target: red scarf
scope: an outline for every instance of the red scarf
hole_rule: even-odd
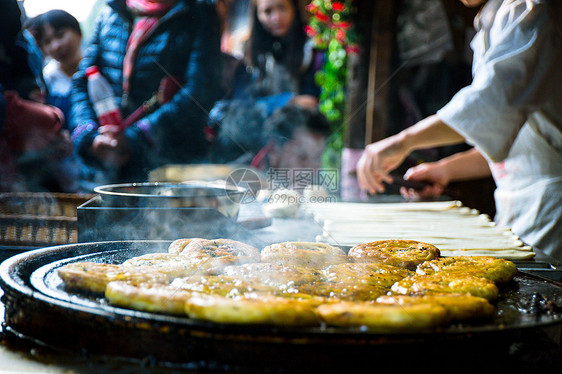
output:
[[[135,23],[127,44],[127,49],[123,64],[123,92],[126,97],[129,91],[129,81],[134,65],[135,60],[139,49],[143,42],[148,38],[158,25],[160,18],[167,13],[176,2],[175,0],[126,0],[127,6],[134,14],[140,16]]]

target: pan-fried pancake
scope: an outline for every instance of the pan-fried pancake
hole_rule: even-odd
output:
[[[238,277],[245,280],[262,283],[267,285],[280,286],[286,286],[297,285],[315,282],[321,280],[322,275],[321,272],[314,269],[295,266],[288,266],[272,263],[251,263],[249,264],[237,265],[229,266],[224,269],[223,274],[227,276]]]
[[[122,264],[123,268],[130,269],[149,269],[161,272],[170,276],[170,278],[184,277],[197,274],[216,274],[222,270],[222,266],[214,261],[214,258],[206,257],[195,257],[166,253],[151,253],[131,258]]]
[[[405,305],[418,304],[423,303],[440,305],[446,309],[453,321],[461,321],[471,319],[486,318],[492,316],[495,311],[495,307],[487,300],[483,298],[474,296],[467,294],[436,294],[434,295],[420,295],[416,296],[404,295],[387,295],[377,298],[376,302],[382,304]]]
[[[331,265],[348,262],[348,258],[341,248],[335,247],[324,243],[306,242],[285,242],[281,243],[276,243],[265,247],[261,252],[261,261],[264,262],[274,263],[287,266],[297,266],[310,267],[318,269]]]
[[[448,322],[449,318],[447,310],[440,305],[423,303],[417,304],[398,305],[394,304],[384,304],[369,302],[341,302],[321,305],[317,308],[317,312],[320,316],[328,325],[344,327],[354,327],[367,326],[371,331],[384,332],[418,331],[437,327]]]
[[[260,262],[260,253],[258,249],[245,243],[229,239],[217,239],[211,240],[197,238],[193,239],[179,239],[171,243],[167,252],[174,254],[180,254],[188,256],[203,257],[211,257],[221,261],[225,266],[233,264],[240,264],[256,262]]]
[[[181,279],[177,279],[170,284],[140,283],[121,281],[113,281],[108,283],[105,289],[105,296],[111,305],[142,311],[180,315],[185,315],[185,304],[192,296],[210,295],[239,300],[262,298],[271,304],[278,303],[281,297],[292,301],[290,302],[282,301],[280,307],[270,306],[280,309],[292,306],[296,303],[313,307],[329,302],[327,299],[306,294],[286,293],[279,292],[279,297],[271,298],[275,294],[274,290],[258,291],[253,287],[246,285],[241,287],[239,283],[233,278],[212,276],[208,277],[194,277],[208,281],[203,288],[203,281],[199,285],[204,294],[195,291],[195,282],[185,282]],[[237,284],[237,289],[230,288]],[[242,318],[250,318],[246,316]]]
[[[227,324],[265,324],[289,326],[299,326],[316,325],[320,322],[315,310],[314,303],[303,302],[296,299],[284,298],[279,296],[254,294],[249,296],[230,298],[214,295],[199,295],[191,297],[185,303],[186,314],[191,318]]]
[[[360,262],[365,262],[378,263],[400,267],[411,270],[415,270],[416,266],[425,261],[432,260],[439,257],[440,253],[439,249],[432,244],[411,240],[382,240],[356,245],[349,250],[348,256],[355,261]]]
[[[345,283],[335,282],[322,281],[312,284],[305,284],[295,287],[298,293],[302,293],[312,295],[319,296],[335,300],[344,300],[351,301],[355,300],[364,301],[371,301],[384,294],[388,291],[387,287],[373,285],[362,283]]]
[[[169,245],[168,249],[168,253],[177,255],[181,253],[185,248],[187,246],[193,241],[196,240],[203,240],[200,238],[184,238],[175,240]]]
[[[175,288],[201,293],[231,297],[243,295],[246,293],[257,292],[281,293],[284,291],[279,287],[263,283],[256,280],[247,280],[237,277],[224,275],[208,276],[194,276],[174,279],[170,284]]]
[[[176,279],[171,283],[175,287],[199,293],[232,297],[239,296],[249,293],[268,293],[272,295],[283,297],[297,298],[301,297],[308,298],[315,296],[332,299],[351,300],[374,300],[388,291],[388,287],[384,287],[366,284],[356,283],[327,282],[322,280],[309,283],[295,284],[288,283],[284,284],[276,284],[263,279],[253,278],[245,279],[241,277],[229,275],[220,275],[216,276],[194,276]]]
[[[466,275],[462,276],[440,275],[437,274],[433,275],[416,275],[409,277],[397,282],[391,287],[391,291],[401,294],[426,295],[440,293],[467,293],[478,297],[482,297],[488,300],[495,300],[498,296],[499,291],[494,282],[486,278],[470,276]]]
[[[375,331],[413,331],[435,327],[453,321],[490,317],[495,309],[489,301],[497,298],[499,291],[495,283],[508,282],[518,271],[512,262],[491,257],[459,256],[440,259],[438,249],[430,244],[404,240],[388,240],[368,243],[352,248],[347,256],[340,248],[321,243],[295,242],[278,243],[265,247],[261,254],[256,248],[228,239],[209,240],[196,238],[175,240],[170,246],[168,253],[152,253],[132,258],[119,265],[88,262],[72,263],[59,268],[59,274],[68,288],[104,294],[110,305],[144,311],[180,315],[220,323],[289,325],[296,326],[318,325],[322,321],[334,326],[366,326]]]
[[[387,288],[391,287],[394,283],[408,276],[416,274],[412,271],[394,266],[372,263],[346,263],[344,264],[332,265],[325,268],[321,271],[326,281],[334,283],[359,284],[364,284]]]
[[[58,274],[62,279],[66,287],[70,289],[98,293],[104,293],[107,284],[112,281],[130,281],[139,282],[168,283],[170,278],[167,274],[148,268],[127,268],[120,265],[89,262],[77,262],[65,265],[58,269]]]
[[[108,283],[105,289],[105,296],[111,305],[142,311],[181,315],[185,314],[184,306],[186,300],[195,293],[181,289],[168,284],[142,283],[136,283],[120,281],[113,281]]]
[[[417,267],[416,272],[421,275],[442,274],[450,274],[454,276],[465,275],[469,275],[486,278],[499,283],[504,283],[513,279],[517,272],[517,267],[512,261],[488,256],[453,256],[451,257],[444,257],[422,263]]]

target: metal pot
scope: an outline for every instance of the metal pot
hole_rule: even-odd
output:
[[[247,190],[241,187],[214,183],[173,183],[149,182],[147,183],[133,183],[105,185],[94,188],[95,192],[100,194],[104,205],[115,207],[140,207],[163,208],[213,208],[228,217],[235,219],[238,215],[239,204]]]

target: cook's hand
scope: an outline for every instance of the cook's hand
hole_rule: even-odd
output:
[[[400,190],[401,195],[407,198],[413,199],[434,197],[442,195],[445,188],[450,182],[449,176],[448,176],[444,167],[437,162],[430,163],[424,163],[407,170],[403,178],[407,180],[431,182],[431,184],[420,190],[402,187]]]
[[[98,130],[99,134],[94,139],[91,150],[92,154],[99,159],[102,163],[108,167],[119,167],[124,165],[130,158],[130,152],[128,143],[123,133],[118,131],[118,126],[106,125],[108,126],[103,126]]]
[[[397,136],[392,136],[367,146],[364,151],[357,165],[357,176],[359,184],[361,188],[372,194],[384,192],[385,188],[383,182],[392,183],[392,178],[388,173],[397,168],[404,161],[408,154]]]

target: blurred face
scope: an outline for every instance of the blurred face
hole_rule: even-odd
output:
[[[80,50],[81,36],[75,31],[69,28],[65,28],[56,30],[50,25],[45,25],[43,29],[43,37],[40,43],[41,48],[45,54],[50,56],[59,62],[64,65],[73,63],[80,55]]]
[[[289,32],[291,25],[294,19],[296,10],[294,8],[290,0],[256,0],[256,6],[258,19],[262,25],[268,32],[277,37],[283,37]]]
[[[313,133],[303,128],[296,128],[293,139],[288,140],[281,148],[276,150],[275,155],[273,155],[273,167],[290,169],[299,168],[309,169],[313,168],[317,169],[321,167],[322,157],[326,142],[325,137],[321,135]]]
[[[484,3],[487,0],[460,0],[465,6],[470,7],[475,7],[480,5]]]

